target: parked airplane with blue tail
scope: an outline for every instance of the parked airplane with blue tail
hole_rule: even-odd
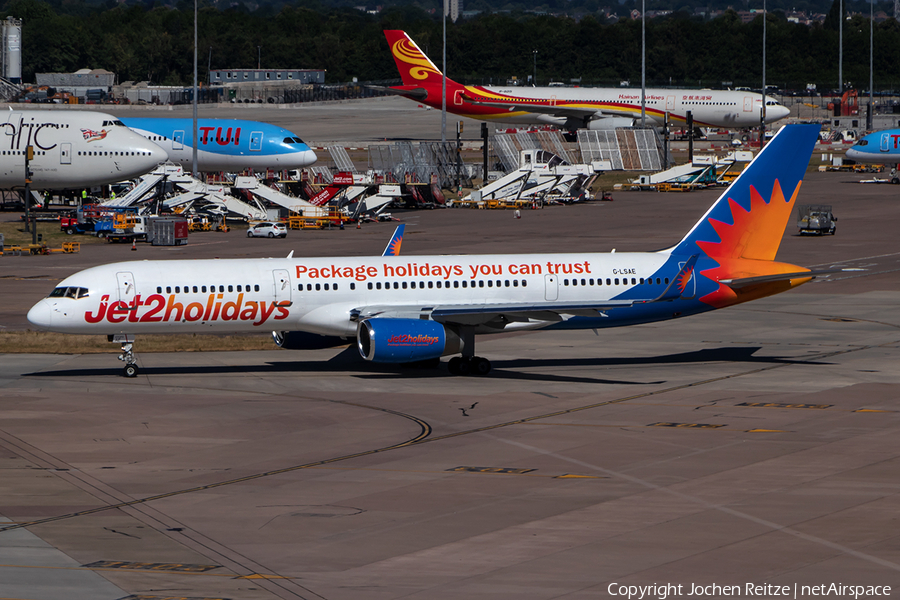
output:
[[[313,150],[295,134],[281,127],[256,121],[221,119],[198,119],[198,170],[202,172],[226,171],[235,172],[247,169],[264,170],[268,168],[277,169],[299,169],[313,164],[317,158]],[[193,120],[181,118],[121,118],[122,122],[128,127],[164,149],[167,153],[170,161],[180,164],[187,169],[191,169],[193,160]]]
[[[382,256],[300,257],[257,259],[135,261],[93,267],[68,277],[28,312],[28,320],[40,329],[69,333],[104,334],[121,343],[126,376],[136,376],[138,367],[132,346],[135,334],[223,332],[274,330],[276,343],[295,331],[353,339],[363,359],[382,363],[438,362],[441,356],[455,355],[447,362],[450,373],[486,375],[491,369],[489,360],[475,355],[475,335],[519,330],[603,328],[653,322],[694,315],[787,291],[831,270],[814,271],[774,260],[818,136],[817,125],[786,125],[680,241],[669,249],[644,253],[599,253],[405,256],[399,254],[400,231]]]
[[[872,164],[887,164],[895,166],[900,163],[900,129],[888,129],[871,133],[860,138],[845,154],[846,158],[859,163]],[[895,168],[891,171],[891,183],[900,184],[900,177]]]

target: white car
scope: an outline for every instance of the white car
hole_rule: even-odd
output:
[[[271,238],[278,237],[285,238],[287,234],[287,229],[285,225],[281,223],[264,222],[253,225],[247,230],[247,237],[267,237]]]

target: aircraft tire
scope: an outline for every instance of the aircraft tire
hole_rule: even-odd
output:
[[[459,356],[451,358],[448,362],[448,369],[451,374],[456,375],[460,375],[460,370],[459,366],[463,359]]]
[[[482,376],[486,375],[491,372],[492,366],[489,360],[481,357],[474,357],[470,362],[471,371],[473,375]]]
[[[127,364],[124,368],[124,376],[128,378],[133,378],[138,375],[139,369],[137,365],[132,363],[133,364]]]
[[[456,374],[464,376],[469,375],[471,371],[471,363],[469,359],[464,358],[460,358],[459,361]]]

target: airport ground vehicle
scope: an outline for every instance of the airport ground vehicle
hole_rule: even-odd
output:
[[[281,223],[263,222],[254,225],[249,228],[247,232],[247,237],[267,237],[271,238],[278,237],[285,238],[287,234],[287,229],[285,225]]]
[[[800,205],[798,208],[798,226],[800,234],[821,235],[827,234],[834,235],[836,230],[836,224],[837,218],[833,216],[831,205]]]

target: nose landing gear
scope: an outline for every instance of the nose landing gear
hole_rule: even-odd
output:
[[[139,368],[136,362],[136,358],[133,351],[134,335],[114,335],[109,337],[109,341],[120,343],[122,353],[117,358],[125,363],[123,370],[124,377],[132,378],[137,376],[139,372]]]

